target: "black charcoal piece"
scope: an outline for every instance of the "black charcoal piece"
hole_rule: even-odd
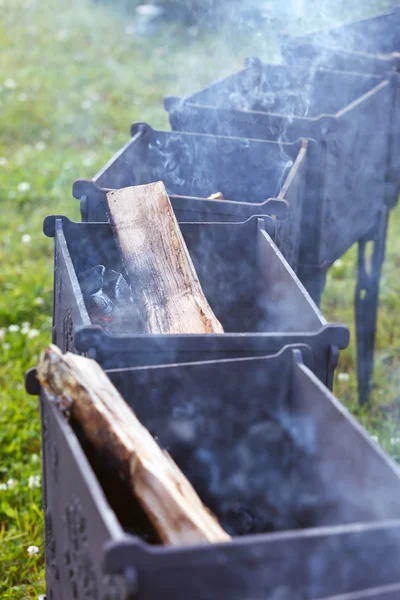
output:
[[[84,296],[88,295],[89,296],[93,294],[101,289],[103,285],[103,280],[105,271],[105,267],[102,265],[98,265],[89,269],[82,274],[82,281],[81,288]]]
[[[132,290],[130,286],[126,280],[123,275],[113,270],[106,270],[104,275],[104,279],[103,288],[106,293],[118,303],[130,303],[133,301],[132,294]]]
[[[102,289],[101,289],[90,295],[91,300],[96,306],[102,314],[107,315],[111,315],[114,309],[114,304],[108,295],[104,293]]]

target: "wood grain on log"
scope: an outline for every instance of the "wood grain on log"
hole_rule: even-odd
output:
[[[174,334],[197,333],[223,333],[223,328],[215,316],[205,297],[163,183],[157,182],[145,185],[134,186],[108,192],[107,197],[110,221],[132,288],[136,305],[144,316],[145,328],[148,333]]]
[[[70,353],[64,355],[56,346],[51,345],[42,353],[38,370],[38,378],[42,386],[56,397],[63,408],[68,407],[71,417],[79,423],[86,438],[98,450],[118,464],[120,476],[127,481],[149,518],[162,541],[166,544],[174,545],[225,542],[231,539],[208,509],[203,504],[190,483],[169,455],[160,448],[149,432],[139,421],[133,411],[120,395],[98,363],[90,359]]]

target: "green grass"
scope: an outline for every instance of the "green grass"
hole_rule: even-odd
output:
[[[67,4],[54,0],[0,0],[0,116],[0,231],[0,395],[0,597],[6,600],[35,598],[44,591],[43,533],[40,490],[32,478],[40,475],[40,431],[37,400],[25,393],[23,385],[24,371],[37,363],[39,352],[50,341],[52,300],[52,242],[42,235],[42,219],[49,213],[67,214],[70,218],[79,219],[78,203],[70,197],[73,179],[91,177],[128,138],[129,126],[134,121],[147,121],[155,127],[168,127],[167,119],[161,104],[164,95],[190,92],[240,66],[247,55],[257,54],[265,59],[276,59],[276,42],[273,32],[228,42],[218,35],[194,35],[196,31],[183,32],[171,25],[154,38],[138,38],[131,34],[132,18],[111,9],[110,4],[95,4],[87,0],[71,0]],[[356,412],[362,421],[393,455],[397,456],[397,445],[389,440],[398,436],[398,388],[400,329],[400,284],[396,276],[400,258],[400,217],[397,210],[391,221],[388,254],[383,277],[377,346],[377,363],[371,411],[357,412],[354,344],[342,355],[338,371],[349,375],[349,381],[335,381],[336,395]],[[351,250],[331,272],[324,300],[324,310],[328,320],[343,321],[353,329],[352,301],[355,253]],[[31,545],[39,547],[39,554],[30,556],[27,549]]]

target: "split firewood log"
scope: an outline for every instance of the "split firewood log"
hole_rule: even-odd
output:
[[[133,411],[124,400],[96,361],[70,353],[63,354],[56,346],[51,345],[42,353],[37,373],[41,385],[54,395],[63,411],[67,411],[73,420],[79,423],[86,438],[92,446],[117,463],[120,476],[127,482],[148,516],[163,543],[175,545],[225,542],[231,539],[208,509],[203,504],[190,483],[169,455],[163,451],[148,431],[139,421]]]
[[[117,244],[130,281],[134,296],[134,301],[145,321],[144,326],[147,333],[175,334],[196,333],[223,333],[223,329],[209,305],[202,289],[163,183],[157,182],[145,185],[133,186],[108,192],[107,197],[110,221]]]

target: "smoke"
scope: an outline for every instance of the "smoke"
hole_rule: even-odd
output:
[[[289,404],[295,385],[286,363],[275,369],[264,369],[244,375],[244,369],[226,368],[222,363],[181,369],[174,367],[177,375],[162,376],[157,369],[134,380],[126,395],[143,421],[189,475],[203,499],[220,517],[224,526],[235,535],[313,526],[317,509],[331,515],[340,499],[335,490],[336,480],[319,476],[326,465],[321,462],[314,468],[318,447],[313,415],[318,406],[319,396],[307,414],[295,414]],[[222,97],[227,107],[244,112],[259,111],[281,116],[277,133],[272,134],[270,142],[241,139],[157,132],[148,145],[145,165],[135,172],[137,156],[128,164],[121,159],[118,184],[104,172],[101,183],[106,187],[116,187],[158,179],[164,179],[169,193],[205,197],[218,191],[231,200],[259,202],[279,193],[295,158],[293,126],[297,119],[316,115],[316,91],[321,81],[319,74],[324,58],[316,55],[303,78],[286,68],[275,79],[268,69],[261,69],[259,78],[240,89],[230,90]],[[255,229],[242,235],[221,235],[222,228],[210,233],[204,225],[184,231],[200,280],[214,310],[228,332],[270,331],[314,333],[321,324],[318,313],[312,309],[307,313],[297,300],[302,291],[285,285],[279,278],[281,262],[270,254],[266,262],[267,282],[263,281],[257,258]],[[82,288],[88,276],[82,270],[100,267],[114,271],[114,282],[124,275],[110,243],[111,232],[101,254],[90,254],[88,247],[96,248],[104,237],[93,234],[86,247],[77,239],[67,240]],[[89,296],[101,292],[101,304],[114,307],[118,299],[118,290],[103,281]],[[304,19],[311,5],[299,2],[286,5],[293,18]],[[272,38],[271,32],[258,30],[256,39],[262,59]],[[237,29],[243,32],[257,26],[242,10],[238,15]],[[321,97],[319,107],[328,108],[338,101],[340,89]],[[315,11],[326,21],[323,5],[314,4]],[[122,298],[129,304],[130,292],[121,283],[129,298]],[[198,73],[187,75],[192,84]],[[271,131],[278,121],[271,116]],[[301,387],[304,399],[310,390]],[[233,70],[230,61],[223,70]],[[134,179],[139,171],[144,180]],[[256,131],[252,138],[264,137]],[[342,444],[338,437],[333,443]]]

